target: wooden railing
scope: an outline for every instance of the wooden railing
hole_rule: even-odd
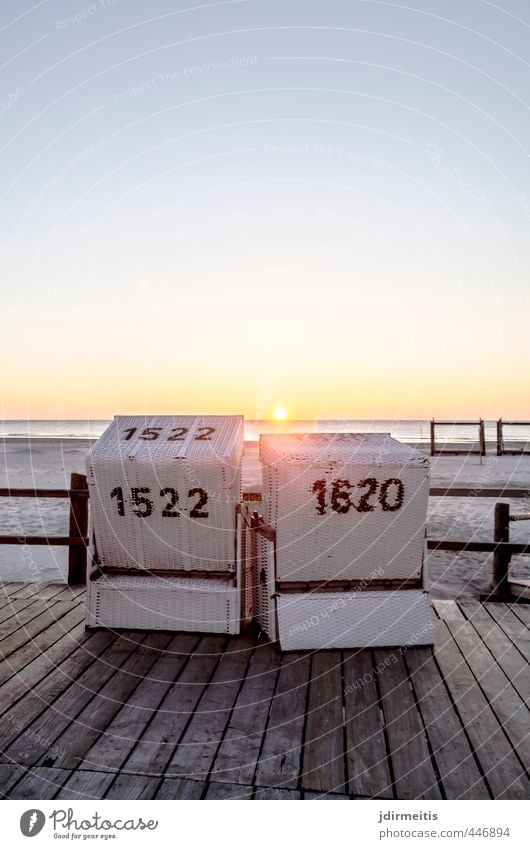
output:
[[[86,580],[87,551],[88,541],[88,492],[86,476],[72,472],[70,480],[70,489],[16,488],[0,488],[0,497],[11,498],[44,498],[69,499],[70,503],[69,524],[69,536],[52,536],[47,535],[35,536],[22,534],[14,535],[0,535],[0,544],[10,545],[47,546],[68,546],[69,550],[68,561],[68,584],[83,584]]]
[[[431,456],[452,455],[467,454],[465,455],[476,454],[486,456],[485,426],[483,418],[476,421],[445,421],[432,419],[430,423],[430,442]],[[473,450],[464,448],[460,449],[453,448],[451,449],[436,449],[436,435],[435,433],[436,427],[447,426],[453,427],[466,426],[466,427],[473,426],[478,428],[478,436],[479,448]]]
[[[68,569],[68,584],[85,584],[86,575],[88,536],[88,492],[86,476],[73,472],[70,482],[70,489],[58,489],[0,488],[0,498],[62,498],[70,500],[69,536],[53,536],[0,535],[0,544],[15,545],[69,546]],[[510,506],[505,503],[496,503],[495,510],[494,541],[490,542],[453,540],[427,539],[427,549],[431,551],[444,551],[493,554],[493,586],[486,598],[494,601],[513,599],[514,594],[525,598],[530,596],[530,588],[525,581],[514,582],[509,580],[509,569],[511,558],[515,555],[530,554],[530,544],[514,543],[509,540],[509,522],[530,519],[530,514],[510,515]],[[530,498],[530,490],[518,488],[431,487],[429,493],[431,497]],[[252,507],[259,505],[254,493],[249,493],[249,500],[243,501],[242,510],[244,517],[258,533],[271,541],[275,541],[275,532]]]
[[[521,448],[517,449],[513,448],[513,439],[511,449],[509,450],[505,448],[505,440],[504,427],[507,426],[530,427],[530,421],[503,421],[502,418],[497,421],[496,426],[497,435],[496,444],[497,455],[521,455],[530,453],[528,446],[528,442],[530,439],[526,442],[518,440],[521,444]]]

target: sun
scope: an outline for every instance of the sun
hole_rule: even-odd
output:
[[[282,406],[274,407],[273,414],[274,419],[278,421],[282,421],[286,419],[288,414],[286,408]]]

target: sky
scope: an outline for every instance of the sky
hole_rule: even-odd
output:
[[[119,413],[240,413],[260,419],[282,404],[293,418],[530,418],[530,166],[530,8],[525,0],[410,1],[406,4],[376,0],[182,2],[173,0],[2,0],[0,11],[0,347],[0,418],[106,418]]]

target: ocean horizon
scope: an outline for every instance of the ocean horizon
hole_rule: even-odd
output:
[[[381,432],[388,433],[396,439],[409,442],[430,442],[430,421],[425,419],[290,419],[279,421],[268,419],[245,419],[245,441],[258,441],[260,433],[305,432],[367,432],[372,433]],[[37,419],[31,420],[8,419],[0,421],[0,439],[98,439],[112,420],[108,419],[85,420],[81,419]],[[478,441],[478,421],[476,426],[448,425],[437,429],[436,437],[437,441],[470,442]],[[515,425],[505,427],[505,436],[511,441],[525,441],[529,439],[530,431],[528,426]],[[485,440],[493,443],[496,439],[496,420],[485,420]]]

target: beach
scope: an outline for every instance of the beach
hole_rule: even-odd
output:
[[[505,486],[526,489],[530,487],[530,456],[500,456],[490,453],[485,456],[447,456],[431,458],[431,486],[458,486],[475,488],[478,493],[464,498],[444,497],[430,497],[427,532],[429,538],[474,541],[491,541],[493,537],[493,514],[496,498],[480,498],[480,488],[501,488]],[[85,458],[92,440],[69,438],[10,438],[1,443],[0,487],[21,487],[68,488],[71,472],[85,473]],[[454,554],[446,551],[429,553],[426,563],[429,589],[435,599],[476,598],[486,591],[491,580],[491,557],[481,554]],[[65,499],[2,499],[0,510],[2,534],[15,534],[23,540],[25,535],[63,535],[68,533],[68,503]],[[0,575],[4,581],[64,581],[67,569],[67,549],[59,547],[30,547],[22,544],[15,546],[0,546]],[[257,441],[246,441],[243,465],[243,489],[260,487],[260,470]],[[513,557],[511,571],[513,577],[530,578],[530,562],[528,557]],[[530,521],[511,524],[511,540],[525,542],[530,535]],[[512,512],[529,512],[530,499],[504,499],[512,505]]]

